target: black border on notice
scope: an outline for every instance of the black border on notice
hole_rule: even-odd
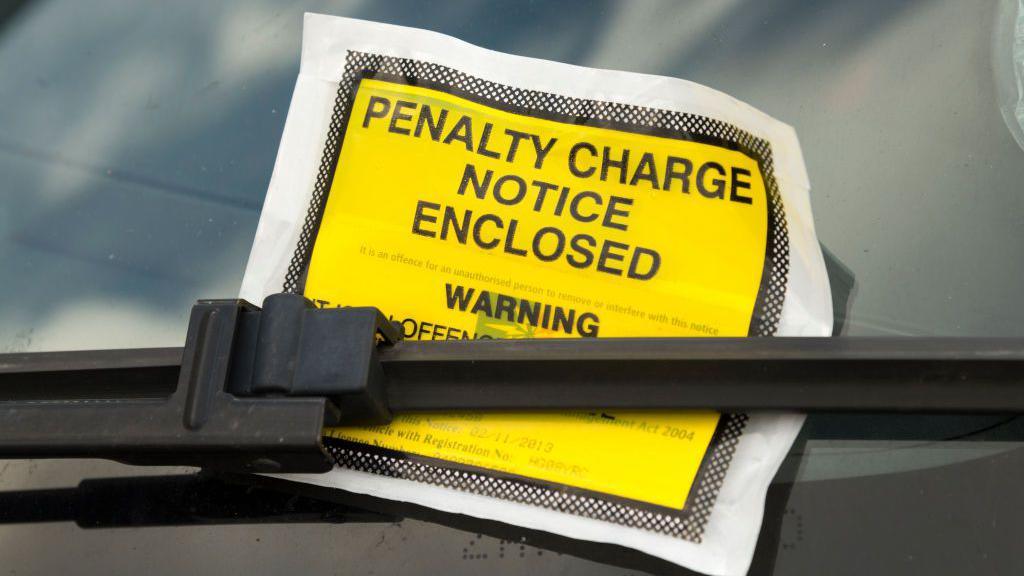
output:
[[[324,441],[330,444],[356,446],[361,450],[391,457],[423,463],[431,466],[482,474],[569,494],[614,502],[651,512],[681,517],[690,513],[694,496],[707,475],[708,462],[711,452],[710,448],[722,440],[726,428],[724,416],[720,415],[692,483],[681,508],[665,506],[641,500],[624,497],[565,484],[483,467],[474,466],[461,463],[362,443],[326,435]]]

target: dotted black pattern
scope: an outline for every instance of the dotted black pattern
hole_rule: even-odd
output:
[[[703,532],[748,418],[742,414],[723,415],[722,427],[704,465],[704,470],[697,478],[691,506],[680,513],[655,511],[620,501],[570,492],[545,484],[444,467],[411,459],[400,455],[395,456],[363,450],[355,444],[324,438],[325,445],[339,467],[395,478],[409,480],[555,510],[562,512],[669,535],[698,543],[702,540]]]
[[[759,159],[770,203],[768,235],[764,275],[751,321],[749,336],[772,336],[776,332],[784,301],[789,269],[789,240],[784,208],[775,177],[770,143],[730,124],[702,116],[631,105],[567,97],[539,91],[522,89],[487,81],[441,65],[408,59],[350,51],[337,95],[326,142],[307,215],[285,278],[284,292],[300,293],[324,209],[339,154],[343,127],[357,81],[366,72],[379,72],[403,77],[414,83],[419,79],[447,85],[492,102],[571,117],[584,122],[590,119],[642,127],[666,129],[676,132],[717,137],[751,150]]]
[[[575,118],[580,124],[592,120],[717,137],[751,151],[758,158],[765,182],[770,204],[764,275],[752,318],[749,336],[773,336],[777,329],[785,296],[789,267],[789,240],[784,208],[774,173],[771,143],[724,122],[701,116],[638,106],[568,97],[538,91],[516,88],[484,80],[441,65],[400,58],[349,51],[306,219],[285,277],[284,291],[300,294],[339,155],[346,118],[357,82],[365,72],[376,72],[403,77],[413,84],[419,79],[447,85],[491,102]],[[744,414],[723,415],[722,427],[705,458],[686,509],[679,514],[657,512],[610,499],[574,494],[551,486],[447,468],[404,458],[359,450],[324,440],[340,467],[434,484],[658,532],[699,543],[747,420]]]

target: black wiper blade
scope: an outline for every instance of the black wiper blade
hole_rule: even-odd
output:
[[[402,341],[398,330],[373,308],[318,309],[299,295],[281,294],[268,297],[262,310],[240,300],[201,301],[194,307],[184,348],[0,355],[0,457],[103,457],[136,464],[182,464],[241,471],[326,471],[332,465],[320,442],[323,425],[384,423],[396,412],[460,410],[671,410],[859,412],[1013,414],[1024,412],[1024,339],[880,338],[651,338],[547,340]]]
[[[199,473],[176,475],[85,479],[72,488],[0,491],[0,524],[72,521],[83,528],[98,528],[275,523],[360,523],[397,522],[401,517],[373,512],[344,504],[297,494],[286,486],[281,488],[251,482],[248,477],[233,481],[228,477]]]

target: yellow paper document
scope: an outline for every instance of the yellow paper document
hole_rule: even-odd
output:
[[[386,311],[408,339],[447,339],[636,336],[743,336],[757,333],[757,312],[775,288],[766,281],[772,205],[758,156],[733,142],[713,137],[681,138],[675,133],[610,122],[578,124],[559,116],[496,103],[437,85],[377,74],[362,78],[356,86],[305,285],[305,294],[320,306],[376,306]],[[715,413],[616,413],[405,415],[386,427],[330,429],[329,437],[388,451],[392,454],[489,471],[678,510],[683,509],[721,418]]]

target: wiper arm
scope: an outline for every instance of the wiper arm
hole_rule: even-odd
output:
[[[281,294],[268,297],[262,310],[242,301],[200,301],[193,309],[184,348],[0,355],[0,458],[101,457],[135,464],[192,465],[238,471],[327,471],[332,465],[320,442],[323,425],[385,423],[397,412],[454,410],[535,410],[712,409],[726,412],[775,410],[864,412],[1024,413],[1024,339],[876,338],[653,338],[548,340],[402,341],[398,330],[373,308],[318,309],[299,295]]]

